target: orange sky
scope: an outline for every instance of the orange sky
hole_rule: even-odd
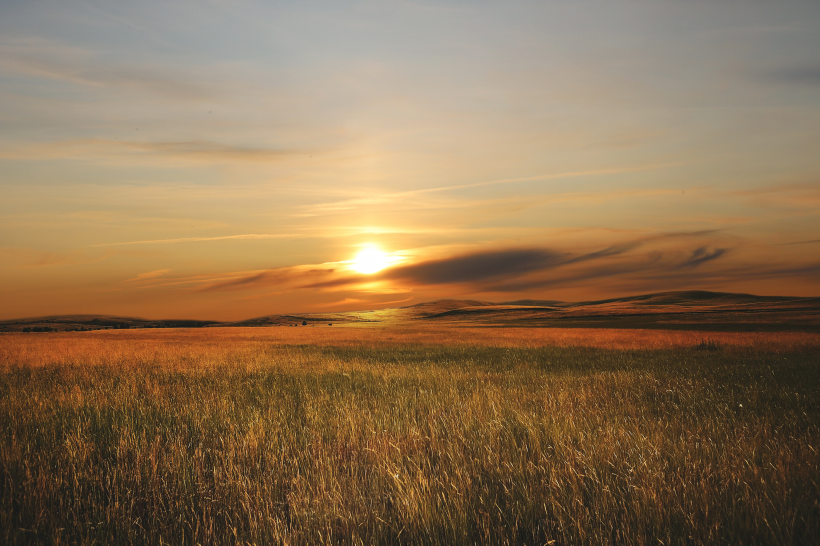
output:
[[[410,304],[439,298],[588,300],[666,290],[701,289],[776,295],[820,296],[820,4],[813,2],[502,2],[210,2],[12,2],[0,4],[0,319],[80,312],[164,318],[238,319],[275,313],[362,309]],[[355,255],[369,248],[379,265],[356,272]]]

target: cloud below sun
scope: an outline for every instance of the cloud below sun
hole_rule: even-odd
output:
[[[443,297],[454,294],[479,294],[505,299],[530,295],[544,289],[565,289],[592,282],[612,286],[649,286],[656,290],[688,288],[704,282],[715,284],[730,282],[744,275],[776,279],[788,275],[789,271],[761,262],[753,263],[728,261],[735,249],[705,245],[703,233],[681,233],[626,242],[587,252],[542,248],[505,248],[467,252],[441,257],[413,261],[396,259],[372,247],[367,247],[351,260],[337,263],[281,268],[244,275],[237,273],[233,279],[215,282],[204,281],[195,289],[202,292],[251,291],[276,287],[283,290],[321,292],[346,295],[342,301],[367,305],[371,300],[354,298],[351,294],[393,294],[401,291],[412,295],[411,299],[423,295]],[[811,271],[819,265],[810,263],[805,266]]]

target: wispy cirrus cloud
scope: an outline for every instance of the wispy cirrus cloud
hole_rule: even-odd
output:
[[[631,256],[627,259],[602,263],[591,262],[581,267],[553,271],[546,275],[531,276],[526,278],[517,278],[505,279],[482,286],[482,290],[488,292],[524,293],[535,290],[568,286],[577,287],[589,282],[606,279],[610,282],[616,279],[637,274],[644,274],[649,271],[656,270],[662,266],[663,254],[658,252],[651,252],[643,254]]]
[[[798,245],[807,244],[820,243],[820,239],[813,239],[815,240],[794,241],[785,243],[781,243],[784,245]]]
[[[151,94],[170,99],[186,101],[201,101],[217,99],[221,94],[214,84],[197,83],[192,74],[182,75],[179,67],[163,69],[162,65],[115,64],[103,58],[98,52],[70,44],[44,38],[10,39],[0,41],[0,66],[4,71],[71,83],[90,88],[116,88]]]
[[[165,269],[157,270],[141,273],[134,277],[123,282],[134,282],[143,281],[160,277],[164,275],[171,270]]]
[[[219,280],[202,284],[197,290],[205,292],[252,289],[262,286],[272,286],[281,285],[297,281],[303,281],[310,278],[327,276],[335,271],[334,267],[315,266],[310,268],[302,267],[288,267],[258,272],[248,275],[242,275],[224,280]]]
[[[725,254],[729,249],[721,248],[712,249],[710,250],[705,247],[700,247],[692,252],[691,256],[677,267],[680,268],[694,268],[708,262],[719,258]]]
[[[569,264],[605,258],[622,254],[640,246],[642,243],[638,241],[634,241],[632,242],[619,244],[608,247],[604,249],[572,258],[563,263],[564,265]]]
[[[820,182],[810,182],[775,184],[741,190],[727,192],[727,196],[747,199],[755,205],[760,207],[785,206],[803,208],[809,207],[815,209],[820,201]]]
[[[270,239],[282,239],[298,237],[300,235],[290,234],[240,234],[238,235],[207,237],[193,237],[166,239],[103,243],[94,245],[91,245],[95,247],[103,247],[133,245],[156,244],[169,244],[195,242],[229,240],[247,240]]]
[[[0,152],[0,158],[22,160],[40,160],[47,159],[112,157],[123,158],[144,158],[149,157],[182,160],[193,162],[217,162],[262,163],[280,161],[284,158],[299,153],[291,150],[228,144],[204,140],[165,142],[105,140],[99,139],[81,139],[43,144],[33,144],[10,147]]]
[[[130,151],[138,153],[162,155],[193,160],[218,160],[267,162],[278,160],[295,152],[288,150],[226,144],[222,143],[204,140],[198,140],[175,142],[140,142],[134,141],[124,142],[110,141],[95,141],[101,144],[120,148],[124,151]]]
[[[0,249],[0,262],[7,267],[15,267],[36,268],[89,264],[104,260],[112,256],[114,252],[108,251],[78,251],[54,252],[22,247],[5,247]]]
[[[467,184],[443,186],[391,193],[373,196],[353,198],[306,206],[303,213],[296,213],[296,217],[306,217],[351,210],[364,206],[383,205],[428,194],[474,188],[544,180],[582,177],[617,174],[645,171],[670,167],[678,164],[653,164],[637,166],[583,171],[571,171],[567,172],[542,174],[524,177],[508,178]],[[558,195],[558,199],[572,200],[593,195],[589,192],[572,192]],[[664,193],[668,190],[647,190],[651,194]],[[594,193],[596,199],[606,198],[598,193]],[[626,193],[633,193],[640,190],[627,190]]]

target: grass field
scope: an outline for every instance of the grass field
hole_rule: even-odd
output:
[[[343,328],[335,327],[116,331],[1,335],[0,340],[0,542],[7,544],[317,544],[818,544],[820,536],[820,342],[818,334],[702,334],[695,332],[489,328]]]

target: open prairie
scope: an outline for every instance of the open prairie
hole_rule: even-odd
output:
[[[367,325],[260,328],[155,329],[0,335],[0,541],[9,544],[303,544],[326,543],[365,544],[813,544],[820,536],[820,335],[809,333],[756,333],[641,330],[457,327],[438,324],[387,327]]]

